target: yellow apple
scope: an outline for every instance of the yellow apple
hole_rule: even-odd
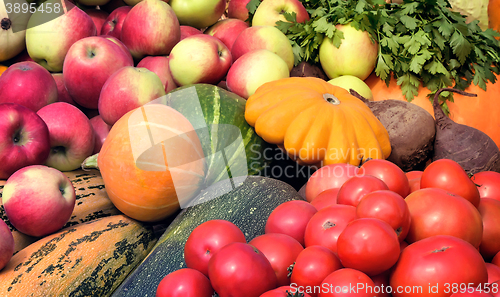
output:
[[[357,77],[352,75],[343,75],[338,77],[337,77],[328,81],[330,84],[341,87],[349,91],[353,89],[362,96],[370,101],[373,101],[373,95],[370,88],[364,81]]]

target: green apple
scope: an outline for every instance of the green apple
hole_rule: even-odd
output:
[[[48,4],[53,8],[54,14],[48,14],[38,9],[31,17],[28,23],[28,28],[26,32],[26,47],[29,55],[33,60],[52,72],[62,72],[64,59],[70,47],[77,41],[83,38],[97,35],[96,27],[91,17],[75,5],[68,1],[64,1],[65,6],[61,6],[61,0],[49,0],[43,3],[46,8]]]
[[[169,3],[178,19],[180,24],[194,27],[200,29],[208,27],[216,23],[224,13],[226,8],[226,0],[170,0]]]
[[[341,87],[349,91],[352,89],[358,93],[362,96],[370,101],[373,101],[373,95],[371,90],[369,86],[362,80],[355,76],[351,75],[343,75],[338,77],[337,77],[328,81],[330,84]]]
[[[253,17],[252,22],[252,26],[276,26],[276,21],[280,21],[289,22],[285,19],[284,14],[285,12],[292,13],[296,13],[296,20],[299,24],[308,20],[309,20],[309,15],[306,9],[302,3],[298,0],[263,0],[256,10]]]
[[[343,32],[344,37],[339,48],[335,46],[330,38],[325,38],[321,44],[319,50],[319,60],[322,67],[329,79],[332,79],[342,75],[352,75],[364,80],[368,77],[375,68],[378,54],[378,42],[372,41],[368,32],[356,29],[349,24],[346,25],[336,25],[337,29]]]

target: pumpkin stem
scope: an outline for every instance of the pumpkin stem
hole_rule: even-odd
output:
[[[97,159],[98,161],[98,154],[93,154],[95,155],[90,156],[85,159],[81,165],[82,170],[86,171],[90,171],[90,169],[95,169],[99,170],[98,164]]]
[[[341,102],[338,98],[331,94],[327,93],[326,92],[323,96],[324,100],[334,105],[339,105]]]

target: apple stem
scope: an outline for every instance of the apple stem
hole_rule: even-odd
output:
[[[95,169],[99,170],[98,164],[97,159],[98,161],[98,154],[93,154],[95,155],[90,156],[85,159],[81,165],[82,170],[86,171],[90,171],[90,169]]]

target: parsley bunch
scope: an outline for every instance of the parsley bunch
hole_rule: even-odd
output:
[[[383,0],[303,0],[303,3],[310,15],[310,20],[303,23],[296,23],[295,14],[284,13],[285,18],[290,22],[277,21],[276,26],[287,35],[292,45],[297,63],[304,61],[315,63],[319,62],[318,54],[320,46],[324,38],[331,38],[335,46],[339,47],[344,37],[342,32],[336,29],[335,25],[349,23],[357,29],[367,31],[373,40],[378,41],[379,51],[375,74],[388,84],[392,75],[400,86],[406,99],[410,102],[418,93],[418,88],[422,85],[431,91],[430,97],[439,89],[445,87],[453,87],[463,90],[473,83],[485,90],[487,81],[495,82],[496,78],[494,74],[499,74],[500,48],[499,41],[494,37],[500,37],[499,33],[490,29],[483,31],[479,26],[477,20],[466,24],[466,17],[457,12],[451,11],[451,4],[446,0],[406,0],[401,4],[387,3]],[[259,0],[252,0],[248,6],[251,15],[258,5]],[[441,99],[453,101],[451,92],[442,92]],[[448,108],[444,103],[445,112]]]

